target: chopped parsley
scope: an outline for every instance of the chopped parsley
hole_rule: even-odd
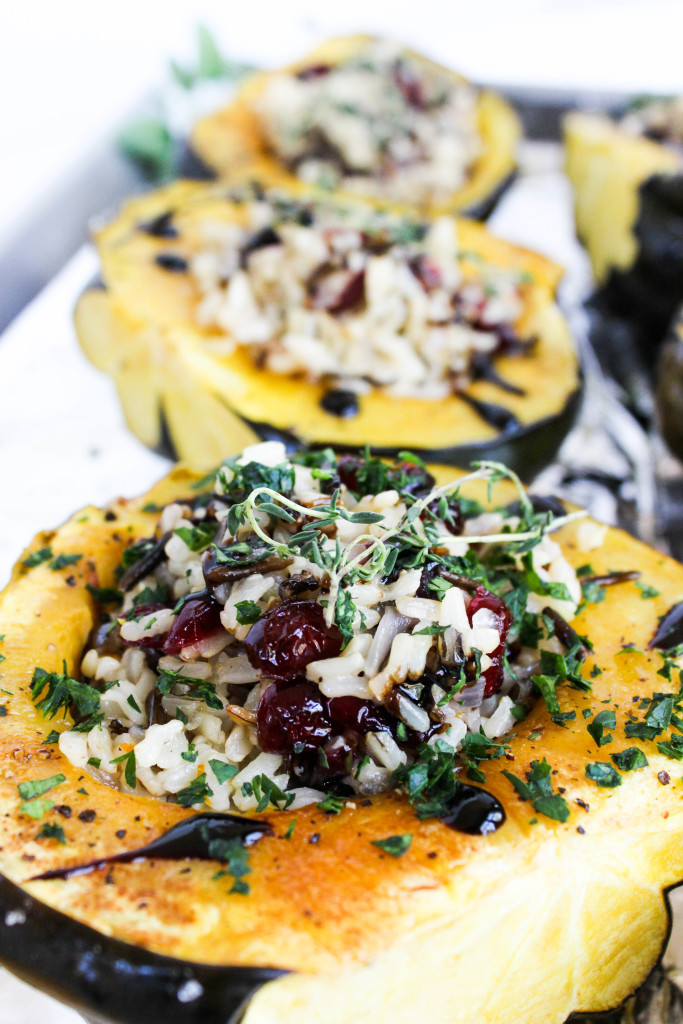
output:
[[[612,766],[604,762],[595,762],[587,765],[585,769],[585,773],[586,777],[601,787],[608,788],[614,788],[622,784],[621,774]]]
[[[208,763],[218,782],[221,785],[233,778],[238,772],[238,767],[216,759],[210,759]]]
[[[372,845],[376,846],[384,852],[395,858],[400,858],[407,852],[411,845],[412,841],[412,834],[400,834],[378,840],[372,841]]]
[[[344,807],[344,800],[331,794],[322,801],[316,804],[316,808],[328,814],[340,814]]]
[[[55,806],[54,801],[42,798],[37,798],[32,800],[23,802],[20,806],[20,812],[29,816],[37,820],[41,819],[47,813]]]
[[[622,751],[612,753],[610,757],[620,771],[626,771],[637,770],[648,766],[648,761],[645,755],[639,748],[633,747],[629,747]]]
[[[214,876],[216,880],[229,875],[233,878],[233,884],[229,892],[233,894],[248,895],[250,890],[249,884],[243,879],[252,872],[248,862],[249,858],[249,851],[245,848],[240,839],[231,840],[211,839],[208,845],[208,852],[211,857],[225,864],[225,867]]]
[[[90,584],[86,584],[86,588],[98,605],[105,606],[120,606],[123,602],[123,593],[119,590],[115,588],[101,588]]]
[[[217,531],[218,523],[210,520],[204,520],[190,527],[184,526],[176,528],[175,534],[181,538],[189,549],[194,552],[200,552],[209,546],[213,540]]]
[[[49,564],[49,568],[54,571],[58,571],[66,567],[74,565],[78,563],[82,557],[82,554],[58,554]]]
[[[36,836],[37,839],[55,839],[61,845],[66,845],[67,842],[64,830],[60,824],[48,822],[41,825],[40,829]]]
[[[641,592],[641,599],[646,600],[653,599],[661,595],[659,590],[639,580],[635,580],[635,584]]]
[[[207,706],[215,710],[223,711],[223,704],[217,695],[215,684],[207,680],[185,675],[181,672],[170,670],[162,670],[158,676],[156,686],[161,694],[168,695],[176,684],[183,684],[191,687],[192,695],[202,699]]]
[[[270,804],[279,810],[286,810],[294,802],[295,794],[283,792],[272,779],[264,774],[257,775],[250,781],[243,784],[241,788],[242,795],[246,797],[254,797],[257,801],[256,813],[264,812]]]
[[[507,770],[502,773],[506,777],[522,800],[531,802],[533,809],[547,817],[564,823],[569,817],[570,812],[568,804],[562,795],[553,792],[551,776],[551,766],[545,759],[540,762],[536,760],[531,762],[530,771],[526,772],[526,782]]]
[[[29,800],[41,796],[60,785],[66,781],[66,776],[61,773],[41,779],[23,782],[18,785],[19,794],[23,800]]]
[[[242,625],[251,624],[255,623],[260,618],[261,610],[256,602],[249,600],[243,600],[235,604],[237,622]]]
[[[31,553],[21,564],[24,567],[28,569],[36,567],[50,560],[54,557],[51,545],[39,549]]]
[[[31,686],[31,698],[44,717],[53,718],[62,709],[65,716],[68,711],[74,711],[80,720],[75,727],[78,731],[87,731],[102,720],[100,712],[100,695],[94,688],[69,676],[64,661],[62,673],[48,672],[39,667],[34,670]]]
[[[111,764],[124,764],[124,776],[126,783],[130,788],[134,789],[137,783],[136,774],[136,763],[135,750],[131,749],[130,751],[110,761]]]
[[[599,748],[613,741],[613,737],[610,733],[616,728],[616,718],[614,710],[605,710],[598,713],[593,720],[587,725],[587,730]]]
[[[202,772],[186,787],[182,789],[176,794],[176,798],[179,804],[184,807],[190,807],[196,804],[202,804],[206,802],[207,797],[214,796],[206,781],[206,773]]]

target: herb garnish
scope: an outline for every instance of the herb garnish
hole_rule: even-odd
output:
[[[383,839],[372,841],[372,845],[376,846],[386,853],[395,858],[400,858],[407,852],[411,845],[412,841],[412,834],[401,834],[388,837]]]
[[[530,801],[534,809],[545,816],[564,823],[568,818],[570,813],[568,804],[562,795],[553,793],[550,764],[544,759],[540,762],[536,760],[531,762],[530,771],[526,772],[526,782],[507,770],[502,773],[513,786],[518,795],[525,801]]]

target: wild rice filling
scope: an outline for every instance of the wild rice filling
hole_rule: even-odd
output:
[[[475,377],[486,376],[495,356],[528,352],[533,340],[520,338],[516,325],[522,313],[529,277],[519,270],[498,267],[459,247],[456,221],[446,216],[428,225],[362,206],[293,202],[273,191],[245,202],[246,225],[207,220],[202,226],[203,245],[190,261],[190,270],[202,295],[195,314],[199,325],[229,335],[208,340],[217,350],[229,352],[237,345],[246,347],[257,364],[279,374],[302,375],[360,395],[376,385],[395,395],[440,398],[464,389]]]
[[[479,778],[478,762],[501,754],[501,743],[540,693],[560,711],[544,680],[550,662],[579,684],[576,666],[586,649],[569,625],[582,595],[577,575],[550,534],[570,518],[557,500],[529,500],[520,485],[518,501],[491,512],[453,485],[438,487],[420,461],[404,454],[404,461],[389,465],[369,456],[337,456],[330,450],[288,457],[280,443],[266,441],[223,463],[211,489],[165,506],[153,536],[133,543],[125,552],[116,589],[93,593],[106,607],[82,658],[82,681],[69,680],[75,726],[60,734],[59,747],[71,762],[110,785],[217,811],[294,807],[352,794],[375,794],[398,785],[401,772],[427,749],[459,751],[470,778]],[[47,711],[55,678],[44,673],[34,683],[34,696]],[[494,480],[510,473],[498,464],[482,464],[470,477]]]
[[[306,183],[328,188],[337,187],[410,203],[447,200],[465,181],[482,149],[477,117],[477,92],[471,85],[385,41],[372,41],[360,52],[339,64],[314,64],[294,74],[282,73],[270,75],[266,86],[253,105],[260,118],[270,149]]]
[[[650,100],[633,106],[621,119],[620,126],[629,133],[643,136],[683,151],[683,96]]]

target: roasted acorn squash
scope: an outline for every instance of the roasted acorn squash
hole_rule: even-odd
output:
[[[515,150],[521,133],[519,120],[511,106],[496,93],[483,90],[478,93],[476,115],[482,148],[466,181],[445,201],[440,200],[421,206],[421,212],[431,215],[456,212],[482,219],[488,215],[515,174],[516,162]],[[248,77],[232,104],[198,122],[191,135],[191,147],[203,163],[221,175],[231,175],[246,164],[259,163],[267,174],[278,173],[283,185],[289,187],[299,180],[269,150],[259,116],[253,107],[272,76],[264,72]],[[322,44],[304,58],[283,70],[294,75],[310,69],[339,64],[361,54],[374,40],[370,36],[358,35],[330,40]],[[449,77],[456,83],[465,81],[460,76],[411,51],[406,54],[427,69]]]
[[[565,121],[566,170],[575,191],[575,214],[577,233],[590,257],[598,288],[592,303],[607,319],[604,329],[609,330],[609,317],[626,321],[649,366],[654,365],[653,353],[661,341],[677,307],[683,299],[683,175],[680,156],[662,144],[646,137],[628,134],[607,117],[573,112]]]
[[[554,722],[541,700],[517,728],[506,759],[486,762],[486,786],[503,804],[508,820],[491,836],[458,834],[435,819],[419,821],[405,800],[393,793],[329,816],[310,808],[268,816],[274,832],[253,846],[250,896],[229,896],[216,886],[216,865],[203,861],[141,860],[60,880],[30,881],[38,874],[139,848],[194,812],[106,787],[68,762],[48,736],[51,726],[35,710],[28,690],[36,663],[49,671],[76,670],[96,612],[87,584],[110,586],[124,547],[150,531],[157,506],[187,494],[196,477],[179,467],[142,499],[116,502],[105,511],[87,507],[57,531],[40,534],[26,551],[0,599],[3,713],[0,740],[4,770],[0,780],[1,960],[15,971],[99,1020],[140,1024],[161,1011],[170,1022],[270,1024],[307,1020],[500,1024],[513,1019],[532,1024],[561,1024],[572,1011],[600,1011],[615,1007],[647,978],[669,931],[665,890],[683,879],[683,797],[677,764],[652,742],[625,737],[624,727],[653,692],[678,693],[678,671],[648,646],[663,614],[683,596],[682,567],[614,528],[590,555],[593,573],[640,570],[647,592],[630,582],[606,588],[602,602],[588,604],[573,625],[595,645],[581,670],[593,693],[563,688],[562,705],[575,719]],[[532,762],[546,757],[551,766],[553,786],[572,811],[567,822],[552,821],[517,798],[504,770],[522,777]],[[61,821],[64,843],[22,810],[17,785],[64,774],[49,821]],[[586,776],[586,766],[626,747],[646,752],[648,766],[623,773],[617,788],[598,786]],[[598,746],[583,711],[617,713],[611,744]],[[587,561],[579,545],[581,524],[574,522],[556,536],[573,565]],[[401,858],[383,855],[370,840],[411,832],[411,849]],[[43,553],[49,545],[52,557],[81,555],[76,564],[49,564]]]
[[[396,398],[377,386],[361,397],[361,413],[349,419],[328,413],[320,404],[325,392],[323,384],[259,368],[242,345],[226,356],[211,345],[227,335],[197,325],[195,316],[201,295],[195,282],[183,269],[200,244],[201,224],[209,217],[223,224],[240,223],[240,205],[226,200],[227,184],[203,185],[183,181],[126,204],[120,216],[97,235],[103,282],[85,291],[76,308],[76,327],[82,347],[92,362],[114,378],[129,426],[142,441],[155,448],[170,441],[171,450],[195,468],[206,469],[259,438],[281,436],[293,447],[331,445],[342,451],[369,444],[376,453],[388,455],[409,447],[430,462],[462,466],[479,457],[503,460],[528,480],[551,460],[573,422],[579,405],[580,371],[568,327],[553,298],[561,269],[541,256],[492,237],[479,223],[458,221],[459,248],[494,265],[525,273],[523,312],[516,328],[520,334],[537,339],[532,349],[521,355],[503,353],[494,360],[497,373],[517,389],[515,395],[482,378],[468,385],[464,398],[455,393],[440,399]],[[491,426],[471,403],[493,404],[504,417],[513,417],[501,427]],[[148,232],[149,224],[172,224],[172,236]],[[311,196],[301,187],[293,195]]]

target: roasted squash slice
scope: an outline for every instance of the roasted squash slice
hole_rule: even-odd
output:
[[[494,238],[481,225],[461,219],[456,226],[464,276],[476,280],[482,263],[521,275],[521,311],[514,328],[521,337],[536,340],[525,352],[503,351],[494,357],[495,371],[508,385],[505,390],[492,380],[474,379],[464,391],[435,398],[397,397],[381,386],[371,386],[359,399],[360,413],[346,419],[321,406],[327,390],[323,382],[262,368],[243,344],[225,352],[231,335],[217,326],[200,327],[197,318],[202,297],[195,275],[185,271],[201,248],[203,227],[208,221],[221,227],[244,223],[247,206],[230,199],[235,186],[181,182],[127,203],[119,217],[97,234],[103,283],[86,290],[76,308],[76,328],[83,349],[93,363],[114,378],[129,426],[142,441],[155,448],[170,440],[171,449],[195,468],[206,469],[259,438],[281,436],[292,445],[329,445],[347,451],[369,444],[375,452],[388,455],[409,447],[431,462],[464,466],[479,456],[504,460],[528,479],[551,460],[576,416],[581,375],[568,327],[553,298],[561,273],[559,267],[539,255]],[[305,202],[320,202],[320,210],[335,209],[301,188],[292,194]],[[340,209],[359,213],[377,208],[343,204]],[[149,224],[166,226],[170,232],[149,231]]]
[[[605,589],[603,601],[588,604],[572,624],[594,644],[581,670],[593,693],[563,687],[564,718],[554,721],[541,700],[516,728],[506,758],[486,762],[486,787],[503,805],[508,820],[492,835],[464,835],[433,819],[419,821],[405,799],[393,793],[351,806],[334,816],[310,808],[267,814],[273,830],[251,848],[251,894],[229,896],[215,880],[216,863],[145,859],[53,880],[31,881],[36,875],[135,850],[194,813],[181,807],[103,787],[88,770],[75,770],[48,735],[52,724],[35,711],[29,690],[34,667],[75,672],[96,613],[87,585],[111,586],[124,547],[149,533],[157,518],[151,509],[187,494],[196,477],[180,467],[138,501],[117,501],[105,511],[87,507],[58,530],[39,535],[25,552],[0,600],[3,712],[0,740],[4,769],[0,780],[1,960],[16,972],[103,1021],[139,1024],[161,1010],[171,1022],[269,1024],[322,1019],[338,1024],[367,1019],[396,1024],[498,1024],[512,1019],[534,1024],[561,1024],[572,1011],[600,1011],[615,1007],[640,984],[657,961],[669,931],[665,890],[683,879],[683,798],[678,763],[653,741],[625,737],[625,725],[644,716],[643,701],[659,692],[651,735],[662,738],[662,715],[674,713],[666,694],[678,695],[678,671],[649,645],[662,615],[683,597],[682,567],[613,528],[590,557],[594,574],[639,570],[645,591],[629,581]],[[553,791],[563,795],[571,814],[565,822],[549,819],[515,794],[506,771],[521,779],[543,757],[551,765]],[[635,749],[641,768],[622,772],[616,788],[597,785],[589,766],[627,748]],[[60,773],[65,777],[49,794],[57,805],[40,825],[16,789],[24,783],[24,799],[41,792],[40,781]],[[575,566],[587,562],[576,521],[555,536]],[[413,843],[401,858],[383,854],[371,841],[411,833]],[[615,726],[587,732],[587,718],[614,710]]]
[[[496,93],[483,90],[476,94],[474,115],[476,132],[479,137],[479,151],[464,179],[446,198],[440,192],[430,200],[427,194],[417,202],[420,212],[430,215],[458,212],[481,219],[487,216],[515,174],[516,161],[515,152],[520,135],[520,123],[511,106]],[[270,147],[258,106],[274,77],[272,73],[263,72],[246,79],[234,101],[222,110],[201,120],[191,134],[191,147],[204,163],[221,175],[231,175],[245,164],[261,163],[266,173],[280,175],[282,184],[289,187],[300,179]],[[336,68],[351,60],[359,60],[380,42],[368,36],[358,35],[330,40],[322,44],[307,56],[279,73],[294,79],[327,68]],[[411,51],[400,51],[408,61],[438,80],[451,82],[456,86],[467,83],[460,76]],[[370,176],[354,189],[354,194],[368,198],[387,198],[381,179]],[[333,109],[337,121],[345,115],[344,104],[339,100]],[[412,83],[404,82],[401,88],[410,89]],[[414,103],[420,110],[422,103],[417,97]]]
[[[678,304],[683,300],[683,248],[680,241],[683,230],[683,174],[680,155],[674,149],[647,137],[630,134],[606,117],[573,112],[565,121],[566,170],[575,191],[575,215],[577,232],[590,257],[598,289],[593,301],[598,310],[632,324],[632,333],[651,367],[654,351],[661,341]]]

